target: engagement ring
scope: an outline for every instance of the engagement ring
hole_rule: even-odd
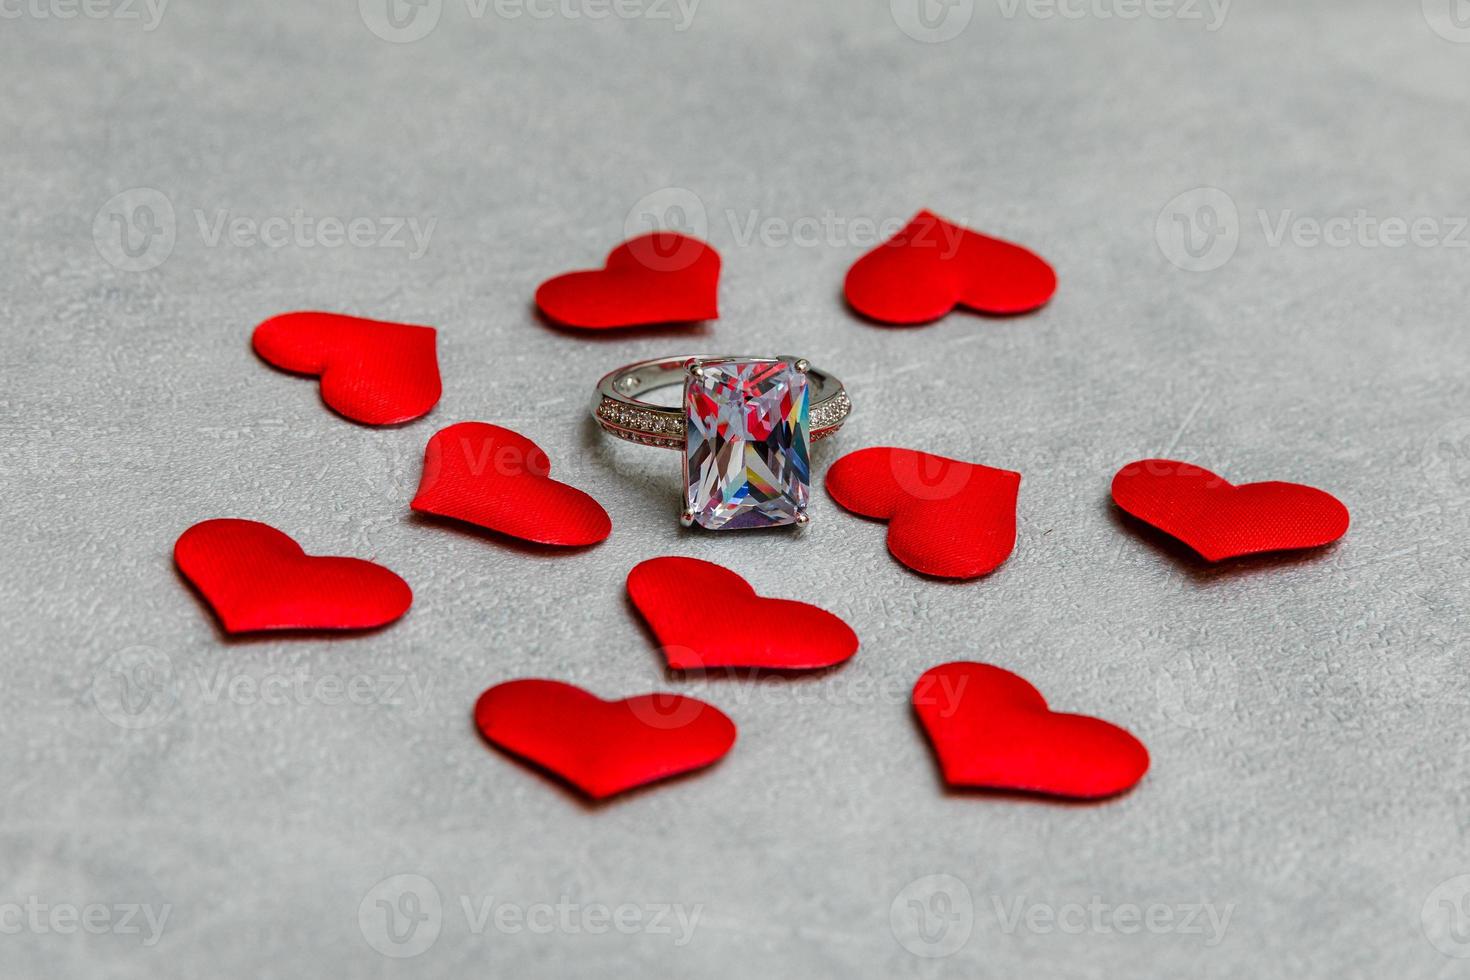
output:
[[[600,379],[592,412],[602,428],[616,437],[643,444],[684,450],[684,500],[680,523],[721,530],[806,524],[810,484],[809,443],[835,433],[846,420],[852,406],[840,381],[797,357],[685,356],[640,361],[613,371]],[[683,408],[664,407],[642,399],[648,392],[683,383]]]

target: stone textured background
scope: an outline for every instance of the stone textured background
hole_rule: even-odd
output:
[[[1470,43],[1438,3],[1238,0],[1221,25],[1207,6],[1124,20],[1129,0],[1067,3],[972,0],[932,9],[945,42],[927,42],[905,2],[704,2],[693,11],[636,0],[604,20],[578,0],[548,18],[460,0],[427,0],[395,40],[378,0],[289,3],[174,1],[155,25],[143,4],[6,3],[0,32],[4,519],[0,971],[10,977],[753,976],[1463,976],[1470,873],[1466,647],[1470,384],[1464,131],[1470,108]],[[595,378],[632,359],[700,348],[806,353],[847,380],[858,413],[815,462],[867,444],[908,444],[1023,472],[1017,552],[988,580],[958,585],[923,581],[885,557],[882,528],[841,513],[820,491],[804,535],[708,536],[676,527],[677,456],[600,440],[583,413]],[[1139,733],[1155,762],[1136,792],[1099,807],[945,794],[905,698],[924,668],[968,657],[1021,671],[1060,708],[1097,713]],[[711,699],[742,726],[736,750],[711,772],[597,809],[487,749],[471,730],[470,706],[487,685],[528,674],[568,679],[609,697],[665,687]],[[225,640],[170,565],[175,536],[211,516],[256,517],[295,535],[309,551],[374,557],[406,576],[418,597],[405,621],[365,638]],[[820,601],[852,622],[864,646],[843,670],[789,681],[669,678],[622,595],[627,568],[662,552],[727,562],[763,592]],[[1348,539],[1321,556],[1206,569],[1121,526],[1105,496],[1118,464],[1167,452],[1241,480],[1287,478],[1332,489],[1355,515]],[[872,236],[923,206],[1034,247],[1059,269],[1060,293],[1040,315],[999,322],[959,314],[921,330],[887,330],[856,321],[839,301],[842,276]],[[616,530],[602,547],[554,558],[413,520],[406,511],[428,434],[460,418],[508,423],[541,443],[561,473],[606,503]],[[364,430],[323,409],[314,384],[269,370],[247,348],[250,328],[268,315],[304,307],[438,325],[446,395],[431,417],[400,429]],[[725,258],[721,319],[701,329],[588,338],[548,330],[529,308],[538,281],[599,260],[648,214],[705,233]],[[211,240],[217,221],[292,216],[435,222],[426,250]],[[1272,228],[1358,214],[1433,224],[1410,245],[1272,243]],[[1090,913],[1081,933],[1046,928],[1046,909],[1202,904],[1229,920],[1222,937]],[[700,913],[694,935],[587,930],[587,909],[665,903]],[[21,919],[30,900],[52,907],[108,906],[101,936]],[[483,908],[565,906],[550,932],[475,924]],[[121,927],[128,904],[171,910],[158,941]],[[397,945],[377,901],[410,911],[430,916]],[[1193,223],[1198,263],[1180,248],[1175,214]]]

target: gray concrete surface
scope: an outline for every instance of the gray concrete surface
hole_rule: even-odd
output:
[[[0,327],[3,331],[3,809],[0,813],[0,972],[7,977],[641,976],[1460,977],[1470,953],[1470,685],[1464,664],[1470,434],[1465,124],[1470,104],[1470,36],[1434,1],[1128,5],[1128,0],[960,0],[921,23],[904,1],[668,4],[433,0],[388,22],[381,0],[290,3],[11,0],[0,7]],[[598,440],[582,413],[602,371],[640,357],[706,347],[804,352],[848,380],[858,414],[816,457],[883,442],[922,447],[1023,472],[1018,550],[995,576],[966,585],[925,582],[885,558],[881,528],[842,513],[822,494],[804,536],[681,534],[676,456]],[[945,794],[905,699],[926,666],[961,657],[1018,669],[1062,708],[1095,713],[1134,729],[1153,751],[1153,770],[1132,795],[1099,807]],[[471,731],[470,706],[487,685],[528,674],[568,679],[609,697],[668,687],[720,704],[742,727],[736,750],[712,772],[596,809],[491,751]],[[172,540],[193,521],[226,514],[269,521],[315,551],[377,558],[409,579],[418,599],[403,622],[370,637],[225,640],[170,566]],[[661,552],[702,556],[736,567],[763,592],[821,601],[855,625],[864,645],[851,665],[825,676],[785,681],[669,679],[621,593],[626,569]],[[1116,466],[1153,453],[1185,457],[1239,480],[1290,478],[1333,490],[1355,515],[1347,540],[1312,558],[1204,570],[1118,524],[1105,495]],[[1060,294],[1040,315],[996,322],[959,314],[923,330],[889,331],[856,321],[839,302],[841,276],[873,235],[924,206],[1036,248],[1060,270]],[[550,557],[412,520],[406,511],[428,434],[461,418],[512,424],[612,512],[614,537],[584,554]],[[323,409],[314,384],[269,370],[247,348],[252,325],[299,307],[333,309],[441,327],[445,398],[431,417],[400,429],[364,430]],[[528,305],[539,280],[592,264],[648,214],[705,233],[725,257],[721,319],[701,329],[585,339],[541,326]],[[367,220],[346,246],[329,220]]]

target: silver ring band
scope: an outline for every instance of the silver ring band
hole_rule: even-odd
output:
[[[603,376],[597,385],[592,414],[604,430],[616,437],[641,444],[678,449],[685,449],[686,422],[684,409],[655,405],[640,398],[650,391],[685,383],[690,365],[702,361],[719,361],[736,359],[728,356],[684,355],[646,360],[622,367]],[[810,387],[810,440],[815,441],[835,433],[846,420],[853,407],[841,382],[829,373],[809,365],[805,371]],[[806,365],[806,359],[784,356],[778,359]]]

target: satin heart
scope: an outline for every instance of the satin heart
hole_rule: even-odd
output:
[[[253,333],[252,345],[259,356],[278,368],[295,373],[320,376],[321,398],[335,411],[352,420],[369,425],[387,425],[409,421],[427,414],[441,398],[441,384],[436,353],[436,332],[433,328],[318,312],[296,312],[276,316],[261,323]]]
[[[1041,694],[1022,677],[992,665],[958,661],[933,668],[921,676],[913,691],[913,706],[933,746],[945,780],[950,786],[1020,791],[1080,799],[1096,799],[1115,795],[1137,784],[1149,767],[1149,754],[1141,742],[1122,728],[1090,716],[1052,712]]]
[[[526,541],[556,546],[585,546],[604,540],[612,530],[609,516],[597,501],[581,490],[549,478],[550,464],[547,455],[532,441],[508,429],[480,422],[461,422],[439,431],[428,442],[420,485],[410,507],[415,511],[460,520]]]
[[[1016,534],[1016,506],[1021,474],[907,449],[876,447],[855,451],[836,461],[825,474],[828,493],[843,507],[860,515],[889,522],[887,545],[894,558],[918,572],[936,577],[966,579],[988,574],[1013,552]]]
[[[1182,541],[1208,561],[1215,562],[1244,555],[1319,547],[1340,539],[1348,529],[1350,518],[1346,507],[1330,493],[1308,486],[1282,482],[1262,482],[1237,486],[1200,467],[1177,461],[1153,459],[1130,463],[1114,475],[1111,497],[1120,509]]]
[[[989,237],[949,222],[926,210],[918,213],[904,229],[860,258],[849,270],[845,284],[846,299],[857,312],[873,320],[894,325],[914,325],[938,320],[958,305],[986,314],[1007,315],[1028,312],[1045,305],[1056,291],[1056,274],[1047,262],[1021,246]]]
[[[263,523],[237,519],[213,519],[192,526],[178,538],[173,554],[178,568],[203,596],[229,633],[295,629],[308,630],[355,630],[381,626],[400,618],[412,603],[412,591],[402,578],[382,566],[357,558],[308,556],[291,537]]]
[[[707,703],[674,694],[649,694],[617,701],[605,701],[573,685],[551,680],[525,679],[498,684],[483,693],[475,708],[475,722],[485,738],[497,747],[553,773],[597,800],[640,786],[709,766],[726,755],[736,739],[736,727],[726,715]]]
[[[544,282],[536,292],[535,303],[546,317],[564,326],[587,329],[600,329],[709,320],[718,317],[717,290],[721,261],[715,249],[694,238],[671,232],[656,232],[623,242],[608,255],[604,269],[569,272]]]
[[[633,568],[627,579],[628,595],[657,638],[669,666],[680,671],[722,667],[753,667],[780,670],[821,669],[845,661],[854,654],[860,641],[850,627],[838,617],[813,605],[791,600],[760,597],[741,576],[712,562],[673,556],[648,559]],[[711,608],[719,609],[718,617],[711,619]]]

